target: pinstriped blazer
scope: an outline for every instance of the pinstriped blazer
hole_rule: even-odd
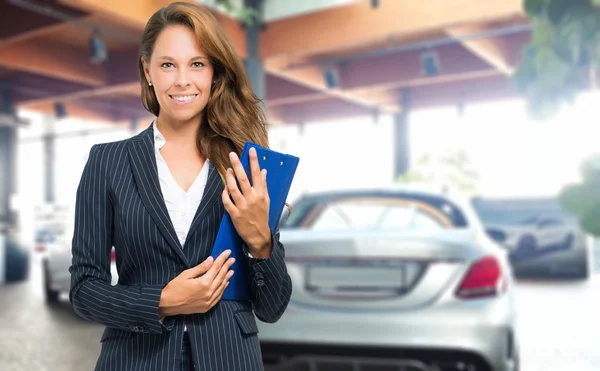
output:
[[[70,300],[76,313],[83,318],[107,326],[101,338],[101,350],[96,367],[96,371],[173,371],[180,360],[185,325],[188,330],[196,370],[209,371],[263,370],[262,359],[255,316],[261,321],[274,323],[282,316],[290,300],[292,286],[284,260],[284,249],[277,234],[273,235],[273,251],[268,259],[247,258],[252,301],[221,301],[207,313],[167,317],[162,323],[159,319],[158,308],[162,288],[185,269],[196,266],[210,255],[225,210],[220,196],[224,186],[216,169],[210,164],[207,184],[183,248],[178,239],[162,197],[154,153],[153,130],[152,126],[137,135],[122,141],[93,145],[77,191],[72,255]],[[111,286],[110,259],[112,245],[115,249],[119,279],[117,286]]]

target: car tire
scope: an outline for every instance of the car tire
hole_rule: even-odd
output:
[[[47,264],[47,262],[44,262],[44,291],[46,302],[49,304],[54,304],[58,302],[60,293],[59,292],[52,289],[50,283],[50,275],[49,270]]]

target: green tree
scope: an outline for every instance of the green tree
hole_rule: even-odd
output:
[[[462,150],[449,150],[442,154],[437,156],[426,154],[417,159],[415,163],[408,172],[398,177],[396,181],[400,183],[412,183],[438,185],[442,187],[449,187],[457,189],[466,193],[476,193],[478,187],[479,173],[474,169],[470,159],[466,152]]]
[[[582,178],[582,182],[578,184],[572,184],[568,185],[561,191],[560,198],[561,203],[564,208],[578,217],[581,227],[587,232],[597,237],[600,237],[600,153],[591,156],[585,159],[580,167],[580,171]]]
[[[557,112],[564,103],[573,101],[577,94],[589,87],[590,77],[594,76],[600,65],[600,0],[524,0],[524,8],[533,25],[531,41],[523,48],[522,60],[513,77],[517,90],[527,98],[528,112],[532,117],[541,119],[548,118]]]
[[[241,7],[236,5],[234,0],[214,0],[215,4],[228,14],[239,20],[246,25],[250,25],[257,20],[258,15],[256,11],[250,8],[243,5]]]

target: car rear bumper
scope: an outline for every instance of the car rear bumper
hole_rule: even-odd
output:
[[[290,306],[277,324],[259,324],[264,359],[313,355],[352,357],[370,357],[395,359],[404,358],[435,362],[450,367],[441,369],[455,370],[448,365],[462,361],[478,365],[477,371],[512,371],[514,332],[514,316],[510,298],[506,296],[497,300],[477,300],[466,302],[452,300],[418,311],[391,313],[386,312],[352,313],[328,312],[324,310],[309,310]]]

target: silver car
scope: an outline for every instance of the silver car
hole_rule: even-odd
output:
[[[288,309],[277,324],[258,323],[265,365],[280,369],[291,369],[301,361],[309,365],[311,370],[332,370],[345,364],[352,369],[400,369],[397,362],[407,360],[423,362],[430,370],[501,371],[519,370],[519,352],[516,325],[512,274],[505,249],[489,238],[469,203],[432,193],[401,190],[360,190],[306,195],[293,205],[291,215],[281,227],[281,240],[285,245],[287,266],[295,288]]]
[[[43,286],[46,302],[50,304],[57,303],[60,299],[62,294],[68,294],[70,287],[70,282],[71,278],[69,268],[72,262],[71,245],[71,235],[66,235],[61,237],[57,237],[54,241],[46,245],[46,252],[42,259],[43,282]],[[115,261],[114,248],[111,253],[111,284],[116,285],[118,281],[118,275]]]

